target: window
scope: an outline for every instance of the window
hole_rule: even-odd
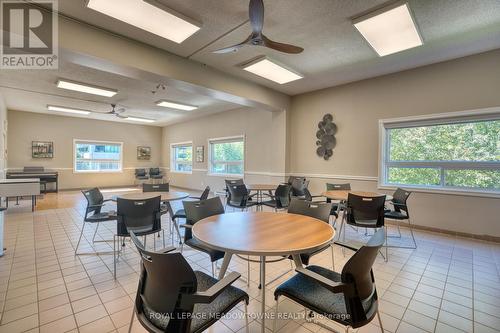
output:
[[[171,172],[188,173],[192,173],[192,143],[190,142],[188,143],[180,143],[171,145]]]
[[[381,121],[382,141],[382,152],[381,181],[382,185],[406,186],[418,188],[459,191],[500,193],[500,114],[494,113],[476,113],[472,115],[452,116],[430,119],[421,119],[410,121],[385,120]]]
[[[242,136],[228,138],[212,139],[209,140],[209,174],[232,175],[244,176],[244,137]]]
[[[95,142],[91,141],[75,140],[74,143],[74,172],[122,172],[122,143],[112,142]]]

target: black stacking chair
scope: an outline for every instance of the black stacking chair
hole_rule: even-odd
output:
[[[304,191],[308,188],[309,182],[309,181],[304,178],[299,177],[295,177],[291,183],[292,189],[291,188],[292,197],[295,197],[305,199],[306,193],[306,191]]]
[[[146,169],[140,168],[139,169],[135,169],[135,177],[136,181],[146,181],[150,178],[149,177],[147,174]]]
[[[395,236],[401,239],[401,234],[400,230],[399,221],[407,220],[409,228],[413,243],[413,246],[406,247],[402,246],[396,246],[402,248],[416,249],[417,247],[412,228],[407,203],[408,198],[412,192],[399,188],[393,193],[393,198],[390,202],[394,208],[392,210],[388,209],[385,210],[385,218],[395,220],[397,221],[397,227],[399,236]]]
[[[384,208],[386,197],[385,195],[374,197],[360,196],[350,193],[349,192],[346,207],[346,212],[344,215],[343,222],[340,227],[339,238],[340,240],[340,235],[343,235],[343,241],[345,241],[345,224],[351,225],[357,227],[377,229],[382,227],[384,230],[386,243],[385,247],[386,253],[384,257],[386,261],[388,260],[387,237],[387,230],[383,228],[385,224],[384,215]]]
[[[144,242],[146,242],[146,236],[152,234],[162,231],[163,233],[163,247],[165,247],[165,241],[164,232],[161,226],[161,213],[160,204],[161,196],[143,200],[131,200],[119,198],[117,200],[117,217],[118,221],[117,226],[117,231],[113,238],[114,275],[116,280],[116,263],[119,258],[120,252],[120,238],[130,237],[130,231],[134,232],[136,236],[144,236]],[[156,248],[156,242],[153,240],[154,248]]]
[[[173,252],[174,248],[169,248],[159,252],[151,252],[146,250],[135,234],[131,231],[130,235],[141,257],[141,274],[129,328],[130,332],[135,314],[140,324],[149,332],[156,333],[198,333],[206,330],[242,301],[245,305],[245,319],[247,315],[247,306],[250,298],[247,293],[231,285],[235,281],[239,278],[240,274],[233,272],[229,274],[222,280],[218,280],[200,271],[194,271],[190,266],[181,253]]]
[[[347,262],[340,273],[318,266],[310,266],[306,268],[296,268],[297,274],[277,287],[274,293],[276,304],[273,329],[276,331],[276,320],[278,312],[279,297],[284,296],[312,311],[338,323],[346,327],[346,333],[350,328],[359,328],[369,323],[377,315],[381,331],[384,332],[382,323],[378,309],[378,297],[372,267],[379,251],[384,242],[384,231],[379,229],[368,242],[359,248],[345,246],[356,252]],[[314,322],[322,327],[322,323]],[[332,329],[325,325],[328,330]]]
[[[144,183],[143,186],[143,192],[169,192],[169,183],[157,184],[150,184]],[[161,203],[161,209],[162,215],[168,213],[168,205],[164,203]]]
[[[209,255],[212,263],[212,275],[215,276],[215,262],[224,257],[224,252],[212,249],[200,243],[197,239],[193,238],[191,228],[198,221],[211,216],[224,214],[224,209],[221,201],[219,197],[216,197],[202,201],[183,201],[183,204],[186,215],[186,223],[181,226],[185,228],[184,241],[181,247],[181,252],[184,244],[199,251],[203,252]]]
[[[179,244],[182,244],[182,238],[180,234],[179,227],[180,223],[177,221],[180,219],[186,219],[185,209],[179,209],[174,212],[171,208],[170,212],[170,216],[174,226],[176,228],[179,238]],[[194,199],[196,199],[196,201],[200,201],[205,200],[208,198],[210,190],[211,189],[208,185],[199,197],[194,196],[190,196],[189,198]]]
[[[280,184],[276,189],[274,193],[274,195],[270,195],[271,200],[265,201],[261,203],[264,205],[272,208],[276,211],[280,209],[287,209],[290,203],[290,196],[291,186],[287,184]]]
[[[157,180],[161,182],[162,178],[163,180],[163,175],[160,169],[158,168],[150,168],[149,171],[149,176],[153,181]]]
[[[350,191],[351,187],[350,183],[341,183],[337,184],[331,183],[326,183],[326,189],[327,191],[340,190]],[[332,209],[331,216],[332,214],[335,218],[334,225],[338,219],[338,215],[340,211],[344,211],[345,207],[345,203],[341,202],[337,202],[332,205]],[[332,202],[330,201],[332,200],[327,198],[327,202]]]
[[[257,205],[257,203],[250,201],[250,195],[248,190],[245,185],[228,185],[229,195],[227,205],[232,206],[230,207],[241,209],[242,211]]]
[[[84,217],[84,219],[79,239],[75,248],[75,255],[77,255],[77,251],[83,234],[86,223],[97,223],[92,240],[93,244],[95,241],[95,237],[97,233],[100,222],[111,221],[117,219],[116,212],[112,211],[101,211],[106,202],[113,201],[110,199],[105,200],[102,194],[98,188],[93,188],[88,190],[83,190],[82,192],[85,197],[87,201],[87,205]]]
[[[225,183],[226,187],[225,186],[226,195],[226,199],[225,205],[226,207],[230,200],[230,197],[229,186],[240,185],[244,185],[244,180],[242,179],[225,179]]]
[[[291,199],[290,205],[288,209],[288,213],[302,215],[307,216],[321,220],[328,224],[329,224],[330,211],[332,204],[330,203],[319,203],[296,199]],[[313,252],[301,254],[301,259],[303,264],[308,265],[311,257],[329,248],[331,249],[332,263],[332,267],[334,267],[334,260],[333,243],[324,247]],[[294,260],[290,255],[289,260]]]

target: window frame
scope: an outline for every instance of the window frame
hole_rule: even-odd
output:
[[[220,177],[239,177],[243,178],[245,173],[246,151],[246,140],[245,135],[239,135],[235,136],[224,137],[214,138],[210,138],[207,140],[208,144],[207,143],[208,151],[207,170],[207,175],[211,176]],[[212,158],[213,153],[212,150],[212,145],[215,143],[223,143],[236,142],[241,140],[243,143],[243,160],[240,162],[236,162],[232,161],[228,162],[224,161],[214,161],[216,162],[230,164],[242,164],[242,174],[224,173],[214,173],[212,167],[213,163]]]
[[[184,141],[186,142],[182,142],[172,143],[170,145],[170,171],[171,173],[184,174],[192,174],[193,170],[193,142],[191,141]],[[192,154],[191,155],[192,157],[190,165],[191,167],[191,171],[177,171],[176,168],[176,163],[177,163],[176,159],[175,148],[177,148],[178,147],[191,147]],[[181,163],[184,164],[188,164],[186,163]]]
[[[80,139],[73,139],[73,174],[92,174],[119,173],[123,173],[124,169],[123,164],[123,156],[124,152],[123,147],[123,142],[113,141],[96,140]],[[120,158],[119,162],[120,168],[117,170],[77,170],[76,165],[77,161],[76,154],[76,145],[79,143],[84,143],[96,145],[97,144],[112,145],[116,145],[120,146]],[[110,160],[109,161],[116,162],[116,160]],[[108,160],[99,160],[102,161],[108,161]]]
[[[491,108],[417,116],[385,119],[379,119],[379,156],[378,189],[392,190],[401,187],[419,192],[462,195],[500,198],[500,190],[462,187],[445,185],[445,172],[448,170],[483,170],[500,169],[500,162],[494,161],[475,162],[465,161],[389,161],[390,148],[389,131],[391,129],[403,128],[465,123],[480,121],[500,120],[500,107]],[[387,180],[389,167],[405,167],[430,168],[439,169],[440,175],[440,185],[414,185],[390,183]]]

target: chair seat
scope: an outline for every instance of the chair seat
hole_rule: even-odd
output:
[[[164,177],[161,175],[151,175],[150,178],[155,179],[161,179]]]
[[[147,176],[136,176],[136,179],[143,180],[147,180],[150,178]]]
[[[344,297],[342,293],[333,293],[314,280],[302,274],[298,273],[288,280],[278,286],[274,293],[275,297],[283,295],[308,308],[315,312],[325,316],[344,325],[349,325],[346,307]],[[341,282],[341,274],[318,266],[310,266],[306,268],[333,281]]]
[[[194,238],[191,238],[187,240],[186,239],[185,244],[195,249],[208,254],[210,257],[212,262],[220,259],[224,257],[224,252],[212,249],[207,247]]]
[[[259,203],[251,201],[247,201],[246,204],[246,206],[242,206],[238,204],[233,204],[230,202],[227,203],[228,206],[236,208],[240,208],[240,209],[252,207],[259,204]]]
[[[190,331],[194,333],[201,332],[217,321],[217,317],[219,317],[226,313],[241,301],[249,299],[249,295],[240,289],[233,286],[229,286],[212,302],[208,304],[195,304],[193,311],[193,318]],[[200,271],[195,271],[197,282],[197,291],[200,292],[208,290],[212,286],[216,284],[218,280]],[[165,330],[168,324],[168,316],[157,316],[156,313],[144,305],[144,313],[147,318],[151,318],[151,322],[160,329]]]
[[[404,213],[396,211],[386,211],[384,215],[386,218],[400,220],[404,220],[408,219],[408,216]]]
[[[87,217],[85,221],[85,222],[89,222],[93,223],[100,222],[115,220],[117,219],[116,215],[110,215],[109,212],[100,212],[102,213],[97,213]]]
[[[270,200],[262,202],[261,204],[266,206],[274,208],[277,207],[277,200],[273,200],[275,199],[271,200]]]
[[[186,214],[184,209],[180,209],[176,211],[173,216],[172,219],[182,218],[186,218]]]

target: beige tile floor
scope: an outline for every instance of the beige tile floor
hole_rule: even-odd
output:
[[[43,210],[31,213],[26,202],[22,202],[20,207],[13,207],[5,217],[5,256],[0,259],[0,333],[29,332],[127,332],[138,280],[139,259],[131,243],[127,241],[124,255],[118,265],[118,279],[114,281],[112,254],[93,255],[92,250],[108,251],[113,248],[111,243],[95,243],[93,249],[90,242],[95,227],[86,227],[85,237],[78,251],[89,254],[74,257],[74,250],[82,225],[83,201],[78,201],[75,207]],[[418,250],[390,249],[387,264],[379,255],[374,268],[383,324],[386,332],[500,332],[500,244],[419,231],[416,235]],[[297,313],[293,320],[278,320],[279,332],[327,332],[318,326],[304,321],[302,308],[287,300],[280,301],[280,312]],[[251,283],[248,288],[242,280],[235,283],[251,295],[249,327],[251,332],[259,332],[259,320],[253,315],[260,310],[260,292],[258,288],[258,265],[251,264]],[[239,306],[227,317],[210,328],[208,332],[245,332],[245,320],[237,315],[244,310]],[[210,262],[204,254],[185,248],[184,254],[194,269],[210,273]],[[289,263],[285,261],[267,265],[267,281],[290,269]],[[266,306],[271,314],[275,305],[272,293],[277,285],[291,275],[291,273],[268,286]],[[114,223],[104,223],[98,233],[99,240],[112,238]],[[312,258],[313,264],[331,267],[330,251]],[[350,254],[343,255],[341,249],[335,248],[336,269],[340,270]],[[246,276],[246,262],[234,259],[230,267]],[[376,320],[357,332],[380,332]],[[366,239],[363,231],[357,233],[348,227],[348,238]],[[408,243],[408,231],[402,228],[403,240],[390,239],[391,242]],[[144,332],[139,323],[134,322],[133,332]],[[153,239],[160,244],[160,239],[149,237],[147,246],[152,247]],[[168,231],[168,221],[165,216],[164,225]],[[390,234],[395,234],[395,227],[390,227]],[[269,319],[266,323],[270,329],[273,323]]]

